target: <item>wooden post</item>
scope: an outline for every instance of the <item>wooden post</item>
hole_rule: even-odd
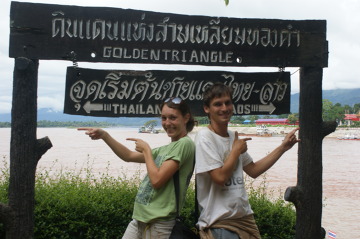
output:
[[[35,175],[37,163],[40,158],[52,145],[50,141],[47,137],[39,140],[36,139],[37,119],[37,94],[38,60],[31,60],[23,57],[15,59],[13,94],[12,117],[10,157],[10,173],[9,196],[9,203],[7,211],[10,219],[6,223],[6,238],[11,239],[20,238],[25,239],[33,237],[34,219],[34,209],[35,201],[34,197]]]
[[[322,129],[323,125],[322,118],[322,68],[310,67],[306,67],[300,69],[300,106],[299,111],[300,127],[299,136],[301,140],[299,144],[298,171],[298,181],[296,187],[287,188],[285,195],[285,199],[294,203],[297,212],[296,217],[296,239],[317,239],[324,238],[324,232],[321,227],[322,207],[322,145],[323,133]]]

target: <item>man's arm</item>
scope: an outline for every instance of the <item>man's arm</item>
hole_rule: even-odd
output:
[[[296,128],[286,135],[281,145],[276,148],[269,154],[260,160],[254,163],[255,162],[253,162],[249,164],[244,167],[244,171],[250,176],[253,178],[256,178],[273,166],[282,155],[300,141],[301,140],[297,138],[295,134],[299,129],[300,128]]]
[[[246,141],[251,140],[251,138],[247,138],[241,139],[238,138],[238,133],[236,130],[232,149],[230,153],[226,159],[225,158],[224,164],[222,167],[215,169],[209,172],[213,181],[217,184],[219,185],[223,185],[229,180],[233,173],[237,165],[238,157],[239,159],[240,154],[245,153],[247,150],[247,145]]]

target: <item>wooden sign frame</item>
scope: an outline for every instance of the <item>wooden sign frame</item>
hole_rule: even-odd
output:
[[[0,209],[8,238],[32,238],[34,221],[34,183],[37,164],[41,157],[52,145],[48,138],[36,139],[37,85],[39,60],[63,60],[101,62],[208,65],[233,66],[300,67],[300,96],[299,119],[300,120],[297,185],[286,189],[285,200],[292,202],[296,208],[296,238],[325,238],[325,230],[321,227],[322,199],[322,141],[325,136],[336,130],[336,122],[323,122],[321,117],[322,107],[322,83],[323,69],[328,63],[328,44],[326,40],[326,20],[288,21],[290,20],[240,19],[194,16],[108,8],[97,8],[12,2],[10,16],[10,39],[9,56],[15,58],[11,132],[9,201],[7,205],[0,203]],[[164,53],[165,57],[146,59],[147,47]],[[130,49],[140,60],[135,57],[108,57],[121,50],[116,47],[124,47],[123,56],[129,56],[124,49]],[[173,30],[176,34],[165,35],[154,27]],[[129,30],[117,32],[112,31],[116,23]],[[80,34],[80,28],[74,26],[85,26],[85,33],[88,25],[90,35]],[[190,50],[190,57],[178,58]],[[75,72],[75,80],[84,76]],[[234,35],[230,38],[230,32],[237,34],[235,42]],[[132,34],[135,27],[140,34]],[[147,34],[153,28],[155,35]]]
[[[327,67],[328,47],[326,39],[326,20],[290,20],[268,19],[248,19],[200,16],[194,16],[127,9],[100,7],[87,7],[47,4],[12,2],[10,16],[10,41],[9,56],[14,58],[19,57],[26,57],[30,59],[73,60],[93,62],[137,63],[160,64],[173,64],[223,66],[264,66],[283,67],[310,66]]]

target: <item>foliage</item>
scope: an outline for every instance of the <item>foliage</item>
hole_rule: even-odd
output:
[[[276,197],[273,194],[273,192],[267,192],[268,189],[266,179],[266,175],[263,175],[263,180],[259,186],[255,187],[253,184],[255,180],[250,180],[250,182],[247,182],[247,188],[249,196],[249,200],[254,213],[255,220],[258,226],[261,233],[262,239],[293,239],[295,235],[296,213],[293,205],[284,201],[280,196]]]
[[[113,238],[121,238],[121,232],[124,232],[131,218],[134,199],[137,192],[138,184],[138,179],[131,179],[115,178],[108,175],[104,174],[97,178],[93,175],[89,169],[85,169],[79,173],[65,172],[55,173],[51,171],[44,171],[38,172],[36,176],[35,195],[35,219],[34,238]],[[3,193],[8,187],[4,182],[8,183],[8,179],[0,178],[0,202],[6,202],[6,198],[7,192]],[[0,235],[4,232],[0,226]]]
[[[9,122],[0,122],[0,128],[10,128],[11,127],[11,123]]]
[[[342,107],[340,103],[336,103],[335,105],[330,101],[326,99],[323,99],[323,108],[322,115],[323,121],[336,121],[338,122],[343,120],[344,118],[345,111],[344,107]]]
[[[51,128],[58,127],[75,127],[73,128],[82,127],[97,127],[102,128],[120,126],[119,124],[111,123],[107,122],[89,121],[63,121],[65,122],[59,121],[54,121],[42,120],[37,122],[37,127],[45,128],[48,127],[53,127]],[[0,122],[0,128],[7,128],[11,127],[11,123],[9,122]]]
[[[147,128],[152,129],[157,126],[158,121],[156,120],[150,120],[146,122],[145,122],[144,126]]]
[[[333,104],[330,100],[326,99],[323,99],[323,106],[322,117],[324,121],[334,121],[338,122],[342,121],[344,124],[344,119],[345,115],[343,114],[360,114],[360,103],[355,104],[351,107],[352,106],[346,105],[343,106],[339,103]],[[358,123],[360,122],[352,122],[356,125],[360,124]]]
[[[354,106],[352,108],[352,113],[357,114],[355,113],[359,113],[360,115],[360,103],[356,103],[358,104],[354,104]]]
[[[40,127],[98,127],[102,128],[106,127],[117,126],[117,124],[105,122],[89,121],[84,122],[82,121],[69,121],[65,122],[53,121],[42,120],[37,122],[37,126]]]
[[[131,218],[134,200],[140,180],[138,176],[129,179],[112,177],[105,173],[99,177],[95,177],[89,168],[80,173],[68,172],[55,173],[51,171],[39,171],[36,176],[35,197],[36,202],[35,209],[35,219],[34,238],[40,239],[45,238],[79,238],[83,239],[90,238],[121,238]],[[295,213],[291,206],[280,199],[273,201],[269,199],[265,186],[259,188],[254,186],[250,183],[248,188],[249,196],[258,226],[264,239],[293,238],[294,234]],[[195,223],[194,211],[195,197],[194,183],[191,183],[186,196],[186,201],[181,213],[188,227],[194,227]],[[9,176],[7,164],[5,169],[1,168],[0,183],[0,202],[6,203]],[[4,236],[4,229],[0,223],[0,236]]]
[[[2,166],[0,162],[0,204],[3,203],[7,204],[8,202],[8,197],[7,199],[9,185],[9,181],[10,177],[8,164],[5,156],[3,156],[2,159],[3,164]],[[5,238],[5,229],[3,225],[0,220],[0,238]]]
[[[287,118],[290,124],[295,125],[298,120],[299,120],[298,115],[299,114],[289,114],[289,116]]]
[[[251,115],[247,117],[249,118],[247,119],[249,119],[251,123],[255,123],[256,120],[260,118],[258,115]]]
[[[242,116],[232,116],[231,121],[230,119],[231,123],[236,124],[242,124],[246,119]]]
[[[353,127],[360,127],[360,121],[354,121],[352,124]]]
[[[209,120],[208,116],[204,116],[202,117],[195,117],[195,121],[197,121],[199,125],[205,125],[209,124]]]
[[[69,176],[50,183],[42,184],[37,183],[36,194],[37,204],[35,209],[36,221],[35,232],[34,234],[35,238],[115,238],[119,236],[119,232],[124,232],[131,217],[134,198],[138,187],[128,181],[116,180],[112,178],[97,182],[96,180],[92,182],[69,175]]]
[[[195,216],[196,218],[195,211],[195,183],[193,182],[191,182],[187,191],[187,192],[184,205],[180,213],[184,220],[185,225],[186,225],[190,228],[195,228],[196,223]]]
[[[289,114],[283,114],[275,116],[279,119],[281,119],[288,118]]]

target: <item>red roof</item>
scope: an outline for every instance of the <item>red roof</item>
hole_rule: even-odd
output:
[[[288,121],[288,119],[259,119],[254,122],[259,123],[275,123],[273,122],[280,123],[287,123]]]
[[[360,121],[360,117],[359,117],[355,114],[345,114],[345,116],[344,120],[345,120]]]

